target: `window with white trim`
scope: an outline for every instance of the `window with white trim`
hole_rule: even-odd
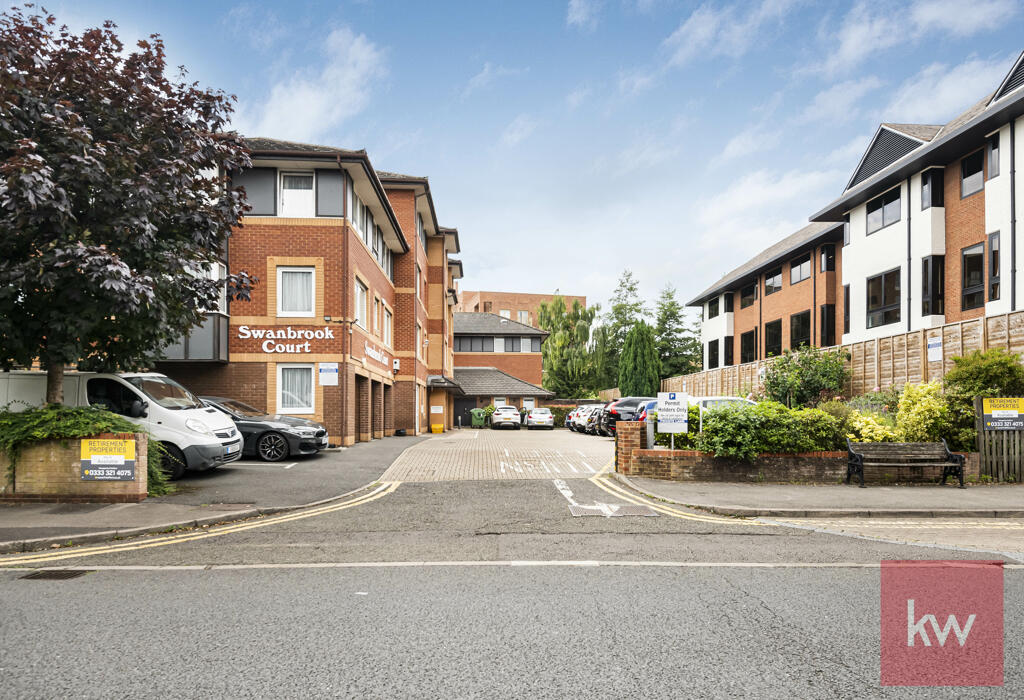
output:
[[[315,198],[314,177],[313,173],[285,173],[281,173],[281,215],[285,217],[299,217],[304,218],[315,217]]]
[[[312,364],[277,364],[277,413],[284,414],[311,414],[315,412],[314,368]]]
[[[370,329],[367,322],[368,304],[368,287],[361,281],[356,278],[355,285],[355,298],[354,302],[355,306],[355,320],[356,324],[365,330]]]
[[[386,307],[384,308],[383,333],[383,341],[389,346],[393,346],[392,331],[393,333],[393,319],[392,312]]]
[[[525,325],[529,325],[529,311],[521,310],[517,312],[517,318],[518,322]]]
[[[379,297],[374,297],[373,308],[373,318],[372,316],[373,330],[374,334],[379,335],[380,331],[380,322],[381,324],[380,315],[381,303]]]
[[[315,267],[306,267],[277,266],[277,317],[313,317],[315,306]]]

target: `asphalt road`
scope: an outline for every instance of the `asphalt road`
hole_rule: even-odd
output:
[[[1007,664],[1005,689],[896,689],[879,687],[878,569],[802,569],[446,566],[327,569],[144,571],[100,571],[69,581],[20,581],[15,572],[0,571],[0,599],[4,600],[2,674],[5,697],[159,698],[260,697],[739,697],[764,698],[905,697],[1019,697],[1023,681],[1019,663]],[[1006,659],[1020,659],[1023,611],[1007,605]],[[1007,598],[1021,598],[1022,574],[1007,574]]]
[[[994,559],[998,554],[847,536],[763,522],[720,517],[656,503],[641,509],[608,491],[600,479],[499,479],[387,483],[328,506],[204,530],[0,558],[0,579],[0,693],[5,697],[507,697],[528,695],[538,697],[1001,697],[1022,695],[1021,666],[1024,568],[1006,569],[1006,685],[1004,689],[888,689],[879,686],[879,562],[884,559]],[[66,567],[91,572],[61,581],[22,579],[30,567]]]
[[[293,457],[279,462],[264,462],[254,459],[246,459],[204,472],[188,472],[184,478],[174,482],[177,492],[160,498],[160,502],[200,505],[216,503],[268,506],[301,505],[348,492],[378,479],[403,451],[426,438],[422,437],[396,437],[359,444],[340,450],[329,450],[313,455]]]

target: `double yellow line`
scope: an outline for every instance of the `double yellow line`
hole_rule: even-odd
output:
[[[135,540],[118,543],[62,550],[55,550],[5,558],[0,557],[0,567],[14,565],[43,563],[81,557],[124,552],[183,543],[216,537],[327,514],[351,508],[377,500],[395,491],[401,482],[383,482],[368,493],[349,500],[294,512],[197,531],[192,531],[140,541]]]
[[[748,526],[768,526],[770,524],[751,520],[700,514],[684,511],[639,495],[626,490],[613,480],[605,476],[607,466],[589,479],[595,486],[616,497],[634,504],[645,506],[661,514],[682,519],[721,524]]]

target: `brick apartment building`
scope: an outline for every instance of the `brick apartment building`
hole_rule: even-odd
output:
[[[472,312],[493,313],[510,320],[537,328],[540,303],[550,303],[556,294],[538,294],[507,292],[469,291],[462,290],[460,294],[460,301],[455,311]],[[562,295],[567,309],[571,309],[574,302],[579,302],[580,306],[586,307],[586,297]]]
[[[1016,172],[1024,129],[1018,122],[1024,111],[1024,52],[995,90],[945,125],[881,123],[841,196],[810,217],[812,223],[737,267],[688,303],[703,308],[704,369],[758,360],[804,344],[822,346],[857,342],[1018,309],[1022,281],[1018,279],[1017,206],[1024,192]]]
[[[538,399],[548,398],[554,395],[540,386],[542,381],[542,345],[548,336],[547,332],[492,313],[476,312],[456,312],[454,316],[454,377],[463,395],[454,401],[456,417],[461,417],[463,425],[469,425],[469,409],[493,404],[530,408],[538,405]]]
[[[197,393],[233,397],[271,413],[305,416],[325,424],[333,444],[347,445],[393,434],[397,430],[422,433],[428,426],[428,337],[438,338],[436,364],[441,374],[451,375],[451,303],[429,304],[428,278],[444,279],[443,285],[454,286],[453,278],[461,275],[461,262],[448,260],[447,253],[458,250],[458,232],[438,227],[426,179],[376,173],[365,152],[261,138],[247,139],[254,167],[233,176],[233,184],[244,186],[251,209],[231,236],[225,267],[215,273],[246,270],[260,278],[249,301],[224,301],[219,309],[208,312],[207,321],[166,352],[167,361],[157,367]],[[450,426],[451,405],[441,414],[441,424]]]

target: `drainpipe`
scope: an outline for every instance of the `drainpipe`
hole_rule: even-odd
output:
[[[1010,231],[1011,253],[1011,284],[1010,289],[1011,311],[1016,311],[1016,219],[1015,196],[1015,133],[1016,117],[1011,120],[1010,143]]]
[[[908,176],[906,181],[907,187],[907,294],[907,303],[908,307],[907,322],[907,332],[912,331],[912,316],[913,312],[912,297],[912,252],[911,223],[913,207],[911,205],[911,176]]]
[[[820,256],[822,248],[812,248],[811,257],[812,287],[811,326],[811,336],[809,346],[813,347],[818,346],[815,342],[816,336],[816,324],[818,311],[816,300],[816,281],[820,267]]]
[[[343,271],[342,300],[342,319],[346,321],[349,305],[350,284],[348,279],[349,263],[349,235],[347,222],[349,217],[347,194],[348,190],[347,183],[348,175],[343,166],[340,155],[336,157],[338,166],[342,173],[343,226],[342,245],[342,267]],[[351,337],[345,331],[350,328],[350,324],[343,322],[341,326],[342,334],[343,377],[339,377],[341,384],[341,415],[342,419],[341,438],[341,446],[343,446],[348,423],[348,397],[349,387],[347,382],[348,354],[351,343]]]

